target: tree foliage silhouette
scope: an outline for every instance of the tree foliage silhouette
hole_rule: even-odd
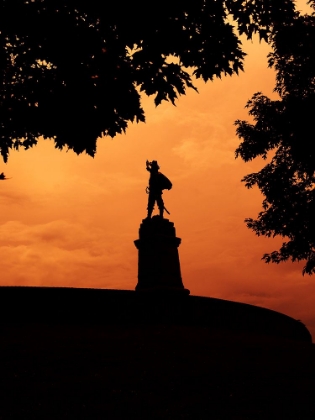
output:
[[[84,151],[93,157],[96,151],[96,139],[102,135],[114,136],[126,130],[129,122],[146,120],[140,101],[140,92],[155,96],[155,104],[159,105],[164,99],[174,103],[178,95],[185,94],[186,88],[194,88],[190,74],[206,81],[242,70],[244,55],[238,35],[245,34],[249,39],[255,32],[265,41],[275,26],[292,20],[294,13],[294,4],[292,0],[254,0],[246,2],[239,0],[163,0],[153,2],[129,1],[102,2],[98,0],[2,0],[0,16],[0,70],[1,74],[0,101],[0,152],[5,162],[11,149],[28,148],[35,145],[39,136],[54,139],[56,148],[66,147],[80,153]],[[230,24],[234,21],[235,28]]]
[[[245,220],[247,224],[258,235],[288,237],[280,249],[263,256],[264,261],[277,263],[288,260],[297,261],[307,261],[302,273],[315,274],[315,150],[314,131],[315,89],[315,13],[303,16],[296,14],[293,23],[283,25],[281,29],[271,35],[273,51],[269,56],[269,66],[274,67],[276,71],[276,83],[275,90],[279,95],[279,100],[272,100],[260,93],[256,93],[248,103],[249,113],[254,119],[254,124],[244,121],[236,121],[238,136],[243,140],[236,152],[245,162],[260,156],[266,159],[269,151],[270,160],[261,171],[247,175],[243,180],[248,188],[258,186],[265,197],[262,204],[263,209],[256,220],[249,218]],[[315,10],[315,0],[308,2]]]

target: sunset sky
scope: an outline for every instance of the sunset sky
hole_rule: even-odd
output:
[[[262,197],[258,189],[247,190],[241,180],[244,175],[259,170],[265,162],[261,160],[245,163],[235,157],[234,152],[239,143],[233,123],[237,119],[249,119],[244,105],[257,90],[275,98],[273,91],[275,74],[267,66],[268,45],[256,41],[243,43],[248,56],[245,61],[245,72],[238,76],[228,77],[210,83],[196,82],[199,92],[190,91],[178,100],[176,108],[167,102],[155,109],[152,97],[143,97],[143,103],[146,113],[146,123],[131,125],[125,135],[99,140],[96,158],[55,149],[52,141],[40,140],[38,146],[31,150],[11,153],[8,164],[0,163],[0,172],[4,171],[9,180],[1,182],[0,206],[2,218],[0,229],[1,269],[0,285],[59,286],[127,289],[134,289],[137,283],[137,251],[133,242],[138,236],[139,225],[146,215],[148,174],[145,168],[145,160],[157,160],[163,173],[173,181],[173,190],[164,192],[163,197],[182,243],[179,249],[183,282],[193,295],[207,296],[249,303],[277,310],[303,321],[315,338],[315,277],[301,276],[302,264],[285,263],[278,265],[268,265],[261,261],[262,254],[278,249],[281,239],[270,239],[259,237],[245,227],[245,217],[256,217],[261,208]],[[300,10],[308,10],[304,0],[296,2]]]

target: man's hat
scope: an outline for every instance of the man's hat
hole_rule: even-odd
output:
[[[156,162],[155,160],[151,162],[151,167],[157,167],[155,168],[160,169],[159,164],[158,166],[157,160]]]

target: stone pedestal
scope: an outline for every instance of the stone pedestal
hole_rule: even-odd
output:
[[[184,288],[181,276],[178,248],[182,240],[176,236],[174,224],[167,219],[155,215],[153,218],[145,219],[141,223],[139,231],[139,238],[134,243],[138,250],[138,283],[136,287],[136,291],[154,291],[177,292],[188,295],[190,290]]]

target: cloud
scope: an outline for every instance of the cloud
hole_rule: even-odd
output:
[[[30,202],[32,200],[27,195],[20,192],[12,189],[10,188],[5,188],[7,189],[2,188],[0,196],[0,205],[4,205],[3,204],[11,206],[22,206]]]
[[[181,143],[172,149],[174,153],[178,155],[184,162],[190,166],[191,170],[198,172],[208,169],[219,168],[226,164],[234,164],[234,156],[233,147],[231,151],[229,143],[225,139],[225,135],[220,134],[219,130],[217,130],[214,135],[210,135],[205,139],[201,139],[196,137],[184,138]]]
[[[89,229],[80,225],[61,220],[57,220],[46,224],[26,225],[20,222],[8,222],[0,226],[0,251],[1,255],[0,268],[2,274],[1,279],[1,285],[33,285],[102,287],[115,288],[122,283],[122,279],[126,279],[125,288],[135,287],[135,274],[133,268],[136,258],[136,252],[126,259],[126,248],[120,238],[116,239],[114,235],[106,234],[100,229]],[[127,249],[130,241],[126,241]]]

